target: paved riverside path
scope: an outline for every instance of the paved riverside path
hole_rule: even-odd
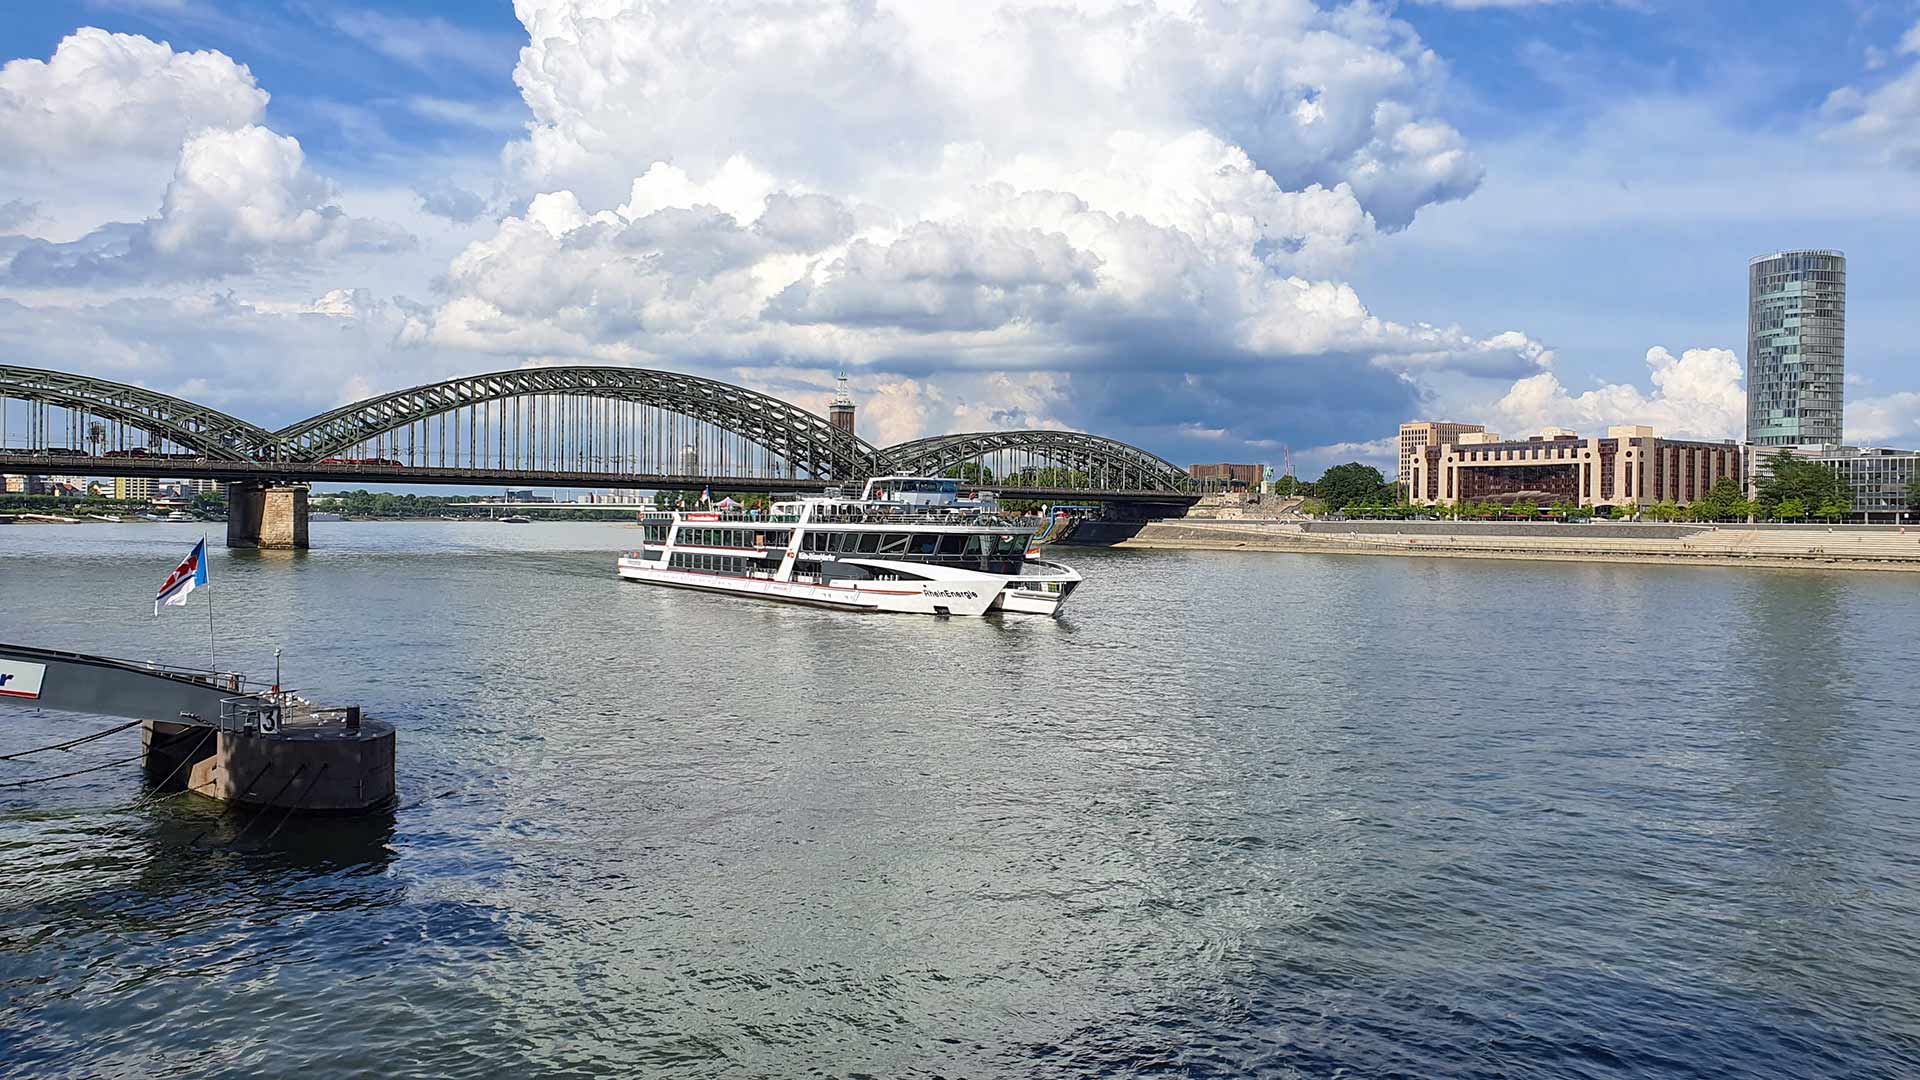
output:
[[[1426,522],[1283,522],[1255,523],[1184,520],[1151,523],[1117,547],[1288,551],[1306,553],[1617,562],[1689,562],[1698,564],[1903,571],[1920,571],[1920,530],[1889,526],[1789,526],[1596,524],[1592,525]]]

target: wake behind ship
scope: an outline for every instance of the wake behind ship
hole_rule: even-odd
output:
[[[1082,579],[1071,567],[1039,558],[1029,549],[1033,528],[1010,521],[986,504],[960,502],[956,480],[918,477],[885,477],[869,480],[857,500],[830,494],[776,503],[767,516],[717,511],[658,511],[642,515],[642,548],[621,555],[616,572],[626,580],[840,608],[940,615],[982,616],[995,611],[1054,616]]]

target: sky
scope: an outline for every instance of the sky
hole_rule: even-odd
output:
[[[1847,440],[1864,445],[1920,445],[1920,296],[1920,0],[1239,0],[981,0],[961,7],[906,0],[520,0],[516,3],[87,0],[26,6],[0,24],[0,352],[11,362],[135,382],[274,427],[370,394],[468,373],[542,364],[619,364],[690,372],[747,385],[821,412],[845,370],[870,442],[997,428],[1073,427],[1137,444],[1178,462],[1293,462],[1304,476],[1349,459],[1391,467],[1396,425],[1423,418],[1478,422],[1507,434],[1641,422],[1678,437],[1742,435],[1746,259],[1786,247],[1840,248],[1849,256]]]

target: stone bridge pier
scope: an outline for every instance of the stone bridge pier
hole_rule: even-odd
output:
[[[307,485],[238,481],[230,484],[228,493],[229,509],[227,544],[228,548],[305,549],[309,547],[309,490]]]

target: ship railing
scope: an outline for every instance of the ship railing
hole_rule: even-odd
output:
[[[1014,522],[996,515],[968,513],[886,513],[863,512],[859,513],[817,513],[807,521],[809,525],[828,524],[855,524],[912,525],[921,524],[975,527],[997,529],[1011,529],[1019,527]]]
[[[226,733],[277,734],[287,727],[308,728],[336,725],[349,730],[358,730],[362,720],[360,707],[320,707],[299,696],[295,690],[265,692],[223,699],[217,729]]]
[[[187,679],[234,693],[243,693],[249,681],[243,673],[217,671],[164,664],[157,662],[141,662],[136,665],[140,670]]]
[[[796,515],[752,514],[734,511],[646,511],[641,514],[642,520],[671,521],[676,515],[701,514],[702,520],[690,524],[699,525],[720,522],[771,524],[793,524],[801,519]]]

